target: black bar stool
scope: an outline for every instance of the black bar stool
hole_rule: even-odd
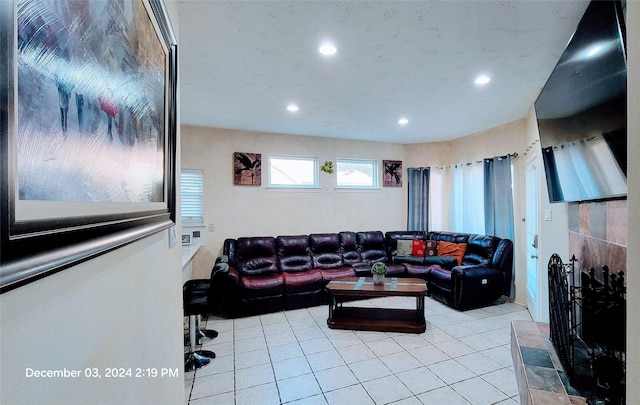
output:
[[[214,330],[201,329],[199,326],[199,315],[210,314],[211,296],[212,290],[211,288],[213,276],[219,271],[228,269],[227,263],[217,262],[214,267],[211,274],[211,279],[200,279],[188,280],[183,287],[183,295],[184,315],[189,317],[189,352],[185,360],[185,371],[192,371],[208,364],[215,356],[214,352],[206,350],[195,350],[195,346],[209,341],[218,336],[218,332]]]
[[[184,315],[189,317],[189,351],[185,356],[185,371],[193,371],[209,364],[216,356],[213,351],[205,350],[194,350],[197,342],[196,335],[197,319],[200,314],[207,312],[208,304],[206,296],[202,297],[190,295],[186,288],[186,282],[183,288],[184,311]]]

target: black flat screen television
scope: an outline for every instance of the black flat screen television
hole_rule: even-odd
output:
[[[534,104],[537,119],[550,203],[620,198],[627,195],[626,159],[627,141],[627,114],[626,101],[627,73],[624,19],[620,1],[591,1],[567,46]]]

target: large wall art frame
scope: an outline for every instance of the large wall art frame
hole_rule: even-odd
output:
[[[176,213],[177,44],[162,0],[142,0],[69,2],[65,0],[0,1],[0,59],[7,68],[0,71],[0,293],[4,293],[173,226]]]

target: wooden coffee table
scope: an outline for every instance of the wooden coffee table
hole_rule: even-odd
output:
[[[346,329],[421,333],[426,330],[426,323],[424,313],[424,298],[427,292],[426,282],[418,278],[408,278],[386,277],[384,285],[374,285],[372,277],[347,277],[334,280],[328,283],[326,290],[330,296],[328,326],[334,329]],[[416,309],[397,309],[343,306],[343,301],[355,298],[391,297],[389,296],[401,296],[416,297]]]

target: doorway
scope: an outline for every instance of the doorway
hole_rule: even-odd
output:
[[[538,261],[538,161],[536,154],[526,162],[526,217],[525,221],[526,227],[526,249],[527,277],[526,281],[527,307],[533,320],[537,321],[541,320],[539,296],[540,298],[540,288]]]

